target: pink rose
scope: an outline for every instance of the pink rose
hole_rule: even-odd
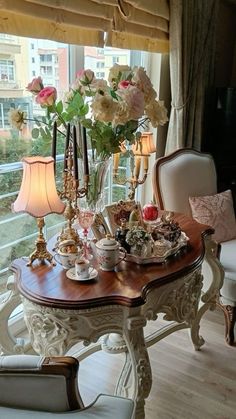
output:
[[[27,85],[26,90],[27,90],[33,94],[37,95],[44,87],[43,84],[42,79],[39,75],[39,77],[35,78]]]
[[[81,70],[76,74],[76,78],[79,79],[80,83],[83,85],[90,85],[94,78],[94,72],[92,70],[88,69],[86,70]]]
[[[129,86],[133,84],[129,81],[127,80],[123,80],[119,82],[118,87],[120,89],[125,89],[129,87]]]
[[[57,90],[53,87],[45,87],[40,91],[36,97],[36,102],[42,106],[51,106],[55,103],[57,96]]]

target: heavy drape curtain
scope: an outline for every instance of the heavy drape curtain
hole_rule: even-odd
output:
[[[167,52],[169,45],[169,7],[168,0],[0,0],[0,32],[24,36],[44,38],[77,45],[108,46],[159,52]]]
[[[172,100],[166,148],[166,154],[182,147],[193,147],[200,150],[201,146],[205,96],[206,90],[212,83],[214,71],[214,41],[216,21],[218,6],[218,0],[170,0],[170,67]]]

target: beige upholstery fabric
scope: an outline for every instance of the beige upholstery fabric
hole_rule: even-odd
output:
[[[131,419],[134,409],[134,403],[129,399],[119,397],[115,397],[106,395],[100,395],[93,404],[86,408],[79,411],[73,411],[61,413],[38,412],[38,411],[14,409],[0,406],[0,418],[3,419]]]
[[[189,203],[189,196],[195,196],[215,194],[217,191],[216,173],[213,159],[208,155],[199,156],[199,154],[187,150],[183,155],[179,155],[178,158],[164,162],[164,164],[160,166],[158,175],[159,179],[158,181],[160,188],[161,195],[165,209],[191,215],[191,209]]]
[[[236,306],[236,239],[221,243],[221,249],[220,260],[225,270],[225,278],[223,286],[221,290],[221,302],[226,305],[228,304],[232,306]]]
[[[230,240],[236,238],[236,224],[231,189],[226,191],[218,194],[205,196],[195,197],[189,197],[190,204],[193,218],[197,220],[200,223],[209,225],[214,228],[215,232],[213,236],[214,239],[219,242],[229,241]]]

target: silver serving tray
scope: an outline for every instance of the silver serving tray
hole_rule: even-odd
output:
[[[189,239],[183,231],[176,245],[167,250],[163,253],[163,248],[158,249],[158,246],[156,246],[155,251],[155,255],[148,257],[142,258],[142,257],[127,253],[125,260],[129,262],[133,262],[141,265],[155,263],[161,263],[165,262],[168,257],[172,255],[174,255],[182,248],[186,246]],[[158,255],[158,251],[159,249],[159,253]]]

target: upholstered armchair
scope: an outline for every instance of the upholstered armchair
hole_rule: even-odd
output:
[[[220,261],[224,269],[225,273],[223,285],[220,291],[219,304],[224,313],[226,328],[225,334],[227,343],[233,346],[234,340],[234,328],[236,317],[236,226],[231,191],[226,191],[217,195],[217,176],[214,161],[211,155],[185,148],[187,149],[180,149],[169,155],[158,159],[155,163],[152,175],[154,194],[156,200],[159,204],[160,209],[180,212],[191,216],[203,224],[207,224],[214,228],[215,233],[212,237],[220,244],[221,250],[219,254]],[[209,265],[203,264],[204,283],[207,283],[210,272]]]
[[[99,419],[110,419],[119,417],[119,419],[132,419],[134,412],[134,403],[132,400],[120,397],[105,395],[99,395],[93,403],[86,407],[84,406],[79,393],[78,386],[78,379],[77,375],[79,364],[75,358],[71,357],[55,357],[47,358],[34,355],[10,355],[8,356],[0,356],[0,418],[5,419],[67,419],[90,419],[94,418]]]

